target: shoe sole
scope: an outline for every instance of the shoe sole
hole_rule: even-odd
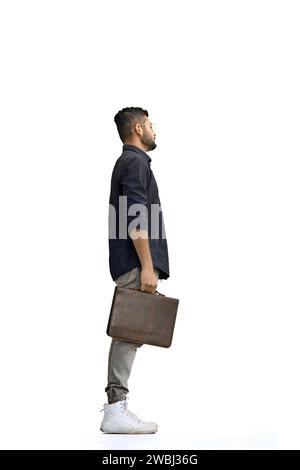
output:
[[[157,430],[155,431],[145,432],[141,431],[125,432],[109,431],[104,431],[100,426],[100,430],[104,433],[111,434],[153,434],[157,432]]]

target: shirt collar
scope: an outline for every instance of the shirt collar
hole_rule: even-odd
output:
[[[151,158],[145,151],[138,147],[134,145],[130,144],[123,144],[123,151],[128,150],[130,150],[134,151],[140,155],[149,163],[150,163],[152,159]]]

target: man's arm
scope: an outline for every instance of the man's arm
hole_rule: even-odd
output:
[[[148,292],[155,293],[157,286],[158,280],[153,268],[152,258],[149,246],[148,236],[148,232],[145,230],[140,230],[135,228],[130,232],[130,236],[132,240],[140,260],[142,268],[141,273],[141,290]]]
[[[148,203],[147,188],[150,178],[150,170],[147,163],[143,159],[142,157],[133,157],[121,178],[122,194],[127,196],[127,202],[128,208],[133,204],[137,203],[147,207]],[[148,238],[148,231],[144,229],[139,230],[135,227],[129,234],[132,240],[142,267],[141,274],[141,290],[144,290],[148,292],[155,292],[156,290],[158,280],[154,271]],[[128,225],[135,216],[128,216],[127,219]]]

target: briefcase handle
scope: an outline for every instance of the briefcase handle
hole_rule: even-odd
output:
[[[142,292],[149,293],[151,292],[143,291],[139,288],[134,288],[130,287],[129,289],[136,290],[140,290]],[[156,290],[154,294],[156,294],[164,296],[166,295],[159,292]]]

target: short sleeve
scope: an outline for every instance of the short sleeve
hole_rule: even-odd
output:
[[[133,157],[129,164],[126,168],[121,179],[122,194],[127,196],[127,201],[128,207],[133,204],[141,204],[148,205],[148,199],[147,190],[150,178],[150,170],[148,165],[142,158],[138,157]]]
[[[132,157],[123,174],[120,181],[122,190],[122,195],[127,197],[127,224],[138,217],[141,219],[140,229],[148,229],[148,187],[151,175],[148,164],[141,157]],[[141,205],[144,207],[133,206],[135,204]],[[132,212],[130,215],[130,208],[132,205]],[[132,215],[133,212],[136,215]]]

